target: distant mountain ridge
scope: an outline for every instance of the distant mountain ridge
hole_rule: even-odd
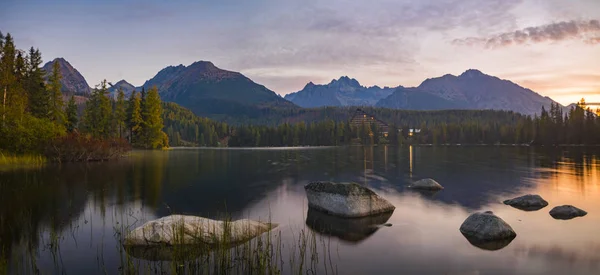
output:
[[[112,84],[108,90],[108,92],[113,98],[117,98],[117,94],[119,89],[123,90],[124,96],[129,97],[136,89],[136,87],[125,80],[121,80],[113,84],[109,82],[109,85]]]
[[[549,98],[538,94],[529,89],[524,88],[510,81],[487,75],[478,70],[470,69],[457,76],[447,74],[441,77],[425,79],[418,87],[407,88],[400,86],[395,88],[363,87],[354,79],[343,77],[325,85],[316,85],[310,82],[300,91],[286,95],[285,98],[302,107],[345,106],[372,106],[397,109],[424,110],[463,109],[483,109],[508,110],[530,115],[539,114],[542,106],[549,108],[552,103],[557,103]]]
[[[270,113],[270,110],[295,109],[299,106],[307,108],[329,106],[371,106],[398,109],[421,110],[464,109],[482,109],[509,110],[529,115],[538,114],[544,105],[548,110],[553,100],[540,95],[529,89],[524,88],[510,81],[491,76],[474,69],[470,69],[457,76],[449,74],[439,77],[426,79],[419,86],[408,88],[400,86],[394,88],[377,86],[367,87],[363,86],[355,79],[343,76],[326,84],[315,84],[310,82],[300,91],[286,95],[284,98],[240,73],[221,69],[207,61],[198,61],[187,66],[181,65],[165,67],[140,87],[136,87],[123,79],[115,83],[109,88],[110,95],[116,98],[116,92],[120,87],[128,97],[135,90],[148,89],[155,85],[158,89],[161,97],[166,102],[174,102],[189,109],[198,115],[219,119],[232,118],[255,118]],[[58,58],[45,64],[43,68],[49,73],[52,69],[53,62],[59,62],[62,77],[63,92],[66,96],[74,94],[88,96],[92,90],[81,74],[63,58]]]
[[[169,66],[161,70],[152,78],[144,83],[142,87],[146,89],[156,86],[163,101],[174,102],[191,110],[198,115],[203,115],[214,117],[221,115],[229,115],[254,116],[261,115],[261,108],[278,108],[282,107],[297,108],[294,104],[282,98],[264,86],[254,82],[240,73],[220,69],[210,62],[206,61],[197,61],[188,66]]]
[[[51,61],[46,63],[43,68],[46,72],[46,81],[48,77],[52,72],[54,63],[57,62],[59,63],[60,72],[62,76],[61,81],[60,80],[62,87],[61,92],[65,95],[91,95],[91,89],[84,77],[67,61],[63,58],[56,58]]]
[[[424,81],[417,87],[419,90],[433,94],[469,109],[483,109],[510,110],[521,113],[532,115],[540,112],[542,105],[549,109],[551,103],[557,103],[548,97],[543,96],[529,89],[520,86],[508,80],[504,80],[496,77],[485,74],[478,70],[470,69],[457,76],[448,74],[441,77],[428,79]]]
[[[390,88],[386,87],[382,88],[375,86],[369,87],[361,86],[357,80],[346,76],[343,76],[338,79],[334,79],[330,83],[323,85],[318,85],[310,82],[301,90],[297,92],[288,94],[284,98],[294,103],[299,106],[309,108],[313,107],[332,106],[373,106],[381,99],[391,95],[395,88]]]

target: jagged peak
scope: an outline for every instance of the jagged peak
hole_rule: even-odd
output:
[[[128,84],[132,85],[130,83],[123,79],[120,80],[115,83],[115,85],[120,84]]]
[[[195,62],[194,62],[189,66],[187,67],[198,66],[206,66],[208,68],[212,67],[216,68],[216,67],[213,63],[209,61],[200,60]]]
[[[486,75],[480,71],[476,69],[468,69],[459,76],[460,77],[473,77]]]
[[[72,66],[65,58],[61,57],[58,57],[48,62],[44,65],[44,67],[48,65],[54,64],[56,62],[60,63],[58,64],[63,64],[67,66],[72,67]]]
[[[327,85],[331,85],[339,83],[345,84],[356,87],[361,87],[360,83],[355,79],[347,76],[341,76],[338,80],[334,79]]]

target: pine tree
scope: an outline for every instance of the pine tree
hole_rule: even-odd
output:
[[[143,147],[148,148],[161,148],[164,146],[168,146],[168,144],[163,144],[163,135],[162,128],[164,127],[162,117],[162,110],[161,101],[156,87],[152,87],[147,93],[142,100],[142,114],[143,122],[142,127]]]
[[[127,116],[127,125],[129,129],[129,140],[131,144],[136,145],[140,142],[141,138],[141,133],[143,121],[141,111],[141,100],[140,95],[139,97],[135,91],[131,95],[128,103]]]
[[[15,102],[18,96],[18,84],[14,73],[15,69],[16,51],[13,39],[9,32],[3,40],[2,55],[0,59],[0,91],[2,94],[2,108],[0,111],[2,115],[2,127],[6,126],[7,121],[10,121]]]
[[[44,81],[45,71],[41,68],[42,60],[41,53],[32,47],[29,49],[26,87],[26,89],[29,95],[29,108],[32,115],[39,118],[47,118],[50,114],[50,95],[46,88]]]
[[[67,120],[66,123],[66,127],[68,132],[73,132],[76,130],[78,122],[77,107],[74,97],[75,96],[71,96],[66,108],[66,116]]]
[[[117,96],[117,100],[115,104],[114,117],[115,121],[115,125],[117,132],[117,134],[119,138],[123,138],[126,125],[127,116],[126,107],[125,96],[123,90],[119,88]]]
[[[48,86],[49,90],[50,101],[49,114],[50,119],[55,122],[61,124],[65,124],[65,116],[63,106],[64,105],[61,91],[62,87],[60,81],[62,77],[60,71],[60,67],[59,62],[54,62],[52,72],[50,77]]]
[[[99,86],[94,89],[91,96],[86,105],[83,120],[85,132],[90,133],[93,137],[102,138],[109,138],[113,132],[111,128],[111,123],[112,107],[109,99],[106,94],[107,88],[107,83],[104,79]]]

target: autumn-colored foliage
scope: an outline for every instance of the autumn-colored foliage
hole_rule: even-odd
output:
[[[125,139],[119,138],[111,138],[103,139],[95,138],[89,135],[82,135],[76,132],[56,139],[48,146],[45,153],[48,159],[59,162],[99,161],[103,161],[118,158],[122,156],[126,153],[131,150],[131,146]]]

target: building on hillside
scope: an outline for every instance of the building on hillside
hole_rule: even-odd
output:
[[[389,127],[387,124],[371,115],[358,108],[353,115],[350,121],[350,125],[357,127],[358,127],[364,124],[373,125],[371,124],[376,124],[379,129],[380,133],[385,136],[387,136],[388,135]]]

